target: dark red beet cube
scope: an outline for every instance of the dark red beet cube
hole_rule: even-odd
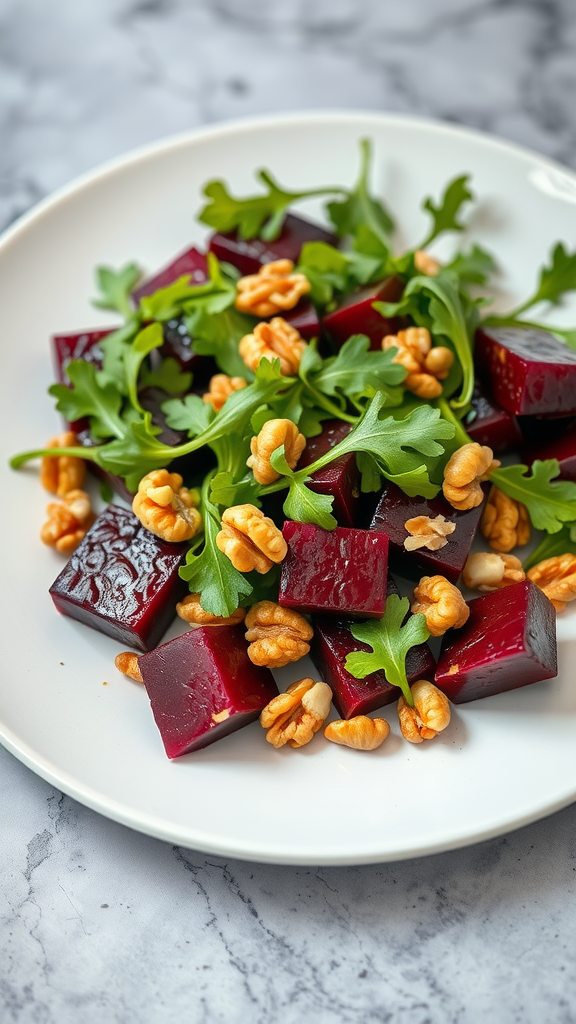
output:
[[[521,449],[522,459],[530,464],[535,460],[558,459],[561,479],[576,481],[576,420],[570,419],[565,422],[558,420],[548,422],[533,420],[532,440],[526,442]]]
[[[169,759],[206,746],[254,721],[265,707],[279,692],[269,669],[254,666],[248,658],[243,626],[219,626],[193,629],[142,657],[139,664],[151,704],[153,714]]]
[[[211,376],[219,372],[216,362],[212,357],[198,354],[194,348],[194,343],[182,319],[173,319],[163,324],[163,344],[159,351],[163,358],[170,357],[175,358],[183,369],[192,373],[194,378],[194,387],[202,386],[208,382]]]
[[[451,506],[441,493],[435,498],[409,497],[393,483],[388,483],[380,498],[370,526],[370,530],[382,530],[389,537],[391,569],[407,579],[418,579],[423,575],[443,575],[452,582],[456,582],[464,567],[482,512],[483,504],[467,511],[458,511]],[[433,518],[441,514],[447,520],[456,524],[456,530],[447,538],[448,544],[436,551],[421,548],[414,551],[405,551],[404,541],[409,535],[405,528],[406,521],[421,515]]]
[[[302,247],[306,242],[321,241],[336,247],[338,243],[336,236],[317,225],[293,214],[287,214],[281,233],[275,241],[267,242],[257,238],[246,240],[241,239],[237,232],[223,233],[216,232],[210,239],[209,247],[219,260],[227,262],[235,266],[243,276],[257,273],[262,264],[281,259],[290,259],[296,264],[299,258]]]
[[[553,677],[557,674],[556,613],[550,601],[529,579],[475,599],[469,603],[470,617],[463,627],[445,634],[435,679],[437,685],[453,703],[462,703],[493,695]]]
[[[371,349],[378,350],[385,335],[394,334],[404,322],[401,318],[386,319],[372,307],[375,301],[395,302],[400,299],[403,289],[403,284],[398,278],[390,277],[382,281],[360,288],[345,298],[337,308],[322,318],[322,327],[338,350],[351,335],[364,334],[370,339]]]
[[[307,483],[309,488],[319,494],[334,495],[333,513],[339,524],[351,528],[355,521],[355,513],[360,490],[360,477],[356,462],[355,455],[352,453],[342,456],[324,468],[315,472]],[[305,468],[323,455],[346,437],[351,429],[351,425],[339,420],[332,420],[324,422],[321,434],[308,439],[305,449],[298,463],[297,469]]]
[[[491,392],[496,402],[512,413],[519,415],[572,415],[576,413],[576,352],[558,340],[549,331],[533,328],[486,328],[476,331],[476,354],[481,373],[489,380]]]
[[[207,279],[207,257],[193,246],[190,249],[180,254],[168,265],[151,278],[147,280],[133,292],[133,299],[138,304],[141,298],[152,294],[159,289],[166,287],[184,275],[190,275],[190,285],[204,284]]]
[[[333,691],[333,702],[342,718],[347,719],[357,715],[367,714],[398,699],[400,690],[388,682],[383,671],[373,673],[363,679],[354,678],[345,668],[345,659],[349,653],[357,651],[370,651],[369,646],[353,637],[349,622],[316,616],[313,620],[314,634],[311,646],[311,657],[322,678],[329,684]],[[428,645],[424,643],[411,648],[406,659],[407,680],[411,684],[421,678],[432,678],[435,667],[435,660]],[[387,595],[398,594],[398,589],[392,578],[388,577]]]
[[[113,332],[114,328],[91,330],[54,335],[50,338],[56,379],[60,383],[68,385],[70,382],[65,369],[71,361],[81,359],[89,363],[93,363],[98,370],[102,368],[103,352],[99,344],[101,340]]]
[[[132,511],[111,504],[99,516],[50,589],[51,596],[58,611],[108,635],[139,651],[147,651],[156,645],[175,616],[175,605],[187,588],[177,574],[189,545],[163,542],[143,527]]]
[[[282,566],[278,600],[281,605],[294,608],[301,612],[320,613],[361,619],[382,617],[385,609],[388,560],[388,539],[384,533],[338,527],[330,532],[314,525],[288,521],[283,526],[283,534],[288,546],[288,552]]]
[[[522,434],[516,416],[496,404],[479,384],[476,384],[471,401],[472,410],[463,420],[463,425],[471,439],[481,445],[488,445],[496,454],[518,449],[522,441]]]
[[[295,328],[305,340],[309,340],[314,337],[319,337],[321,332],[321,325],[315,308],[311,300],[304,296],[292,310],[282,314],[283,318]]]

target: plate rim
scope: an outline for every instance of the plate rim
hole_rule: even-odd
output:
[[[181,828],[175,829],[157,815],[143,814],[116,800],[104,797],[94,787],[80,783],[30,747],[0,720],[0,741],[6,749],[41,778],[83,805],[113,821],[154,838],[206,853],[261,863],[308,866],[339,866],[394,862],[459,849],[503,835],[542,819],[570,805],[576,798],[576,783],[552,800],[548,799],[529,811],[462,835],[454,833],[440,841],[390,852],[342,853],[328,857],[316,857],[299,850],[283,855],[257,842],[248,848],[245,841],[222,840],[192,828],[194,836],[185,837]],[[231,136],[253,129],[318,123],[372,121],[381,126],[390,125],[472,140],[493,151],[534,161],[541,167],[561,173],[576,182],[576,171],[523,145],[500,138],[482,130],[420,116],[359,109],[326,110],[320,109],[260,115],[223,121],[173,134],[124,152],[75,177],[42,199],[19,217],[0,234],[0,252],[71,198],[132,166],[209,138]]]

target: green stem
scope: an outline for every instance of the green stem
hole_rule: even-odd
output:
[[[94,446],[93,448],[77,447],[61,447],[38,449],[21,453],[10,459],[9,464],[11,468],[16,469],[25,463],[35,458],[66,456],[72,456],[86,460],[97,462],[97,453],[100,446]]]
[[[456,435],[461,445],[471,443],[471,439],[462,426],[461,422],[454,413],[450,405],[445,399],[440,397],[436,400],[436,404],[440,411],[443,417],[455,427]]]
[[[356,424],[359,418],[344,412],[336,403],[334,403],[326,396],[311,385],[307,379],[304,380],[306,388],[314,399],[315,403],[335,417],[352,424]]]

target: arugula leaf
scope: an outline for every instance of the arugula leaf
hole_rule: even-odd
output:
[[[188,551],[185,565],[180,568],[179,575],[189,583],[190,592],[201,594],[200,602],[203,609],[210,614],[226,617],[232,614],[238,607],[243,597],[248,597],[252,591],[252,587],[245,576],[236,569],[228,557],[220,551],[216,543],[216,538],[222,526],[216,507],[206,496],[207,486],[204,485],[201,505],[204,527],[204,545],[200,554],[195,554],[193,548]],[[207,479],[209,487],[210,475]]]
[[[534,527],[553,534],[560,531],[564,523],[576,521],[576,483],[569,481],[551,481],[561,472],[557,458],[542,461],[535,460],[531,468],[531,476],[526,475],[529,471],[527,466],[519,464],[493,470],[489,479],[505,493],[526,506]]]
[[[345,660],[345,669],[355,677],[361,679],[377,671],[383,671],[389,683],[400,688],[406,701],[410,706],[414,704],[407,679],[405,663],[407,653],[411,648],[428,640],[430,635],[426,625],[425,616],[421,614],[411,615],[403,626],[404,620],[409,611],[410,605],[408,598],[401,598],[396,595],[391,595],[387,598],[384,616],[379,620],[372,620],[360,623],[351,623],[350,628],[354,638],[369,645],[373,649],[369,652],[359,651],[348,654]]]
[[[207,313],[214,314],[219,313],[233,305],[236,293],[236,275],[227,264],[221,264],[213,253],[209,252],[207,256],[208,280],[201,284],[190,284],[191,274],[185,274],[166,287],[157,289],[153,294],[141,297],[139,311],[142,320],[156,320],[164,322],[183,314],[190,315],[199,309],[204,309]]]
[[[155,387],[172,396],[178,396],[188,391],[192,382],[192,374],[186,371],[182,371],[179,362],[173,357],[164,358],[157,369],[151,369],[145,365],[141,367],[140,378],[141,386]]]
[[[471,175],[467,174],[456,178],[447,185],[438,206],[435,205],[433,199],[428,196],[423,203],[423,208],[431,214],[433,223],[431,230],[425,239],[418,248],[423,249],[430,245],[438,236],[447,231],[464,231],[464,225],[458,220],[458,216],[464,204],[474,198],[468,186]]]
[[[377,464],[369,453],[365,452],[358,452],[356,455],[356,461],[358,469],[361,475],[361,489],[362,493],[378,492],[381,488],[381,475]]]
[[[316,241],[305,243],[302,248],[296,270],[305,275],[311,285],[310,298],[315,305],[323,309],[329,306],[332,302],[335,294],[343,294],[354,286],[355,282],[349,283],[349,260],[343,252],[324,242]]]
[[[256,178],[268,189],[263,195],[249,197],[244,199],[237,199],[230,194],[225,183],[219,180],[210,181],[205,187],[203,193],[209,201],[203,208],[197,218],[202,222],[219,232],[229,232],[237,230],[241,239],[248,239],[258,236],[267,241],[274,241],[280,234],[288,207],[301,199],[345,192],[342,187],[330,187],[292,192],[284,190],[272,177],[268,171],[262,169],[257,172]]]
[[[446,265],[444,269],[451,272],[459,278],[459,282],[484,285],[496,269],[496,262],[490,253],[475,243],[469,251],[459,253]]]
[[[210,313],[206,308],[200,307],[186,317],[186,327],[193,340],[194,351],[201,355],[210,355],[214,357],[220,370],[230,376],[240,376],[250,380],[253,376],[239,354],[239,341],[247,334],[252,332],[256,319],[238,312],[232,307],[218,313]]]
[[[370,172],[371,154],[370,140],[364,139],[360,141],[361,157],[361,165],[358,179],[354,187],[345,200],[327,203],[327,211],[339,237],[354,236],[361,227],[365,239],[367,231],[387,249],[389,249],[390,236],[394,228],[394,221],[382,202],[371,196],[368,181]]]
[[[401,383],[405,379],[407,372],[404,367],[392,362],[396,351],[370,351],[370,340],[364,335],[358,334],[349,338],[340,349],[337,355],[320,361],[321,365],[309,378],[314,388],[327,395],[336,396],[340,394],[350,397],[366,393],[367,389],[384,392]],[[398,404],[402,399],[403,389],[399,389],[394,397]]]
[[[97,283],[101,296],[93,301],[93,305],[99,308],[118,311],[126,318],[131,318],[133,311],[133,304],[131,298],[131,294],[141,277],[141,269],[134,263],[128,263],[117,271],[107,266],[97,266],[96,271]]]
[[[162,403],[161,409],[165,416],[167,425],[176,431],[187,431],[190,438],[195,437],[203,432],[207,428],[214,418],[214,410],[210,403],[204,402],[200,396],[195,394],[188,394],[182,399],[170,399]]]
[[[238,504],[252,504],[258,507],[262,506],[259,496],[261,487],[253,476],[245,477],[238,481],[234,481],[232,472],[227,471],[220,471],[212,478],[209,498],[212,503],[226,508]]]
[[[524,567],[525,572],[541,561],[568,553],[571,554],[576,554],[576,524],[570,523],[554,534],[546,534],[538,546],[525,562]]]
[[[73,360],[68,364],[67,373],[72,387],[54,383],[47,391],[57,399],[56,409],[68,420],[72,422],[90,416],[91,431],[95,437],[104,438],[113,436],[119,438],[125,433],[125,425],[121,418],[122,397],[114,384],[108,384],[103,387],[98,384],[96,371],[94,365],[83,360]]]
[[[289,493],[284,503],[283,509],[287,518],[299,522],[315,524],[327,530],[333,530],[338,524],[331,512],[335,496],[318,494],[305,486],[304,480],[309,477],[295,474],[286,463],[284,444],[272,453],[270,460],[272,467],[290,481]]]
[[[124,365],[128,396],[134,409],[140,412],[144,411],[138,400],[138,379],[140,368],[144,360],[149,353],[163,344],[162,326],[158,323],[152,323],[139,332],[132,343],[124,347]]]
[[[462,369],[462,388],[459,397],[451,401],[452,408],[462,408],[468,405],[472,396],[474,384],[474,369],[471,343],[457,277],[447,270],[442,270],[436,277],[418,276],[412,278],[406,286],[402,299],[397,303],[376,302],[372,305],[385,317],[392,317],[400,315],[410,315],[418,325],[427,327],[433,335],[439,335],[448,339],[452,344]]]
[[[521,313],[541,302],[549,302],[553,304],[558,304],[565,293],[576,290],[576,252],[568,253],[563,244],[559,241],[552,251],[550,264],[543,267],[541,271],[538,284],[532,295],[512,312],[508,315],[507,319],[517,319]]]
[[[103,351],[103,365],[96,378],[100,387],[112,383],[123,396],[127,395],[127,385],[125,371],[124,355],[128,345],[133,341],[139,329],[139,321],[135,318],[131,318],[122,327],[103,338],[99,344]]]

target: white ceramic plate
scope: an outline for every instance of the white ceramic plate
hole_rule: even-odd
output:
[[[171,842],[224,855],[284,863],[337,864],[397,859],[451,848],[502,833],[566,805],[576,797],[576,689],[574,685],[576,618],[569,610],[560,620],[560,677],[456,709],[449,730],[435,741],[416,748],[399,739],[394,709],[386,709],[394,733],[380,750],[367,756],[324,742],[321,735],[302,751],[271,749],[257,723],[205,750],[168,762],[143,689],[119,676],[112,663],[119,645],[55,612],[47,592],[62,562],[37,539],[46,501],[34,470],[8,471],[7,455],[42,443],[59,425],[45,390],[52,380],[48,334],[111,322],[90,306],[95,263],[119,265],[133,257],[151,272],[205,233],[193,221],[204,181],[223,176],[240,196],[254,190],[253,168],[267,166],[288,186],[352,182],[357,171],[357,140],[367,135],[375,141],[376,184],[396,213],[406,243],[421,238],[425,222],[419,206],[424,194],[438,196],[449,177],[470,170],[479,202],[471,221],[474,237],[499,254],[504,289],[513,300],[524,296],[552,242],[561,238],[573,246],[576,235],[576,177],[536,155],[470,131],[400,117],[347,113],[318,113],[223,125],[163,142],[107,165],[42,203],[7,233],[0,248],[1,316],[2,562],[1,593],[3,634],[0,735],[7,748],[39,774],[81,802],[120,822]],[[278,674],[281,686],[311,670],[301,663]],[[561,313],[566,324],[576,317],[574,305]]]

